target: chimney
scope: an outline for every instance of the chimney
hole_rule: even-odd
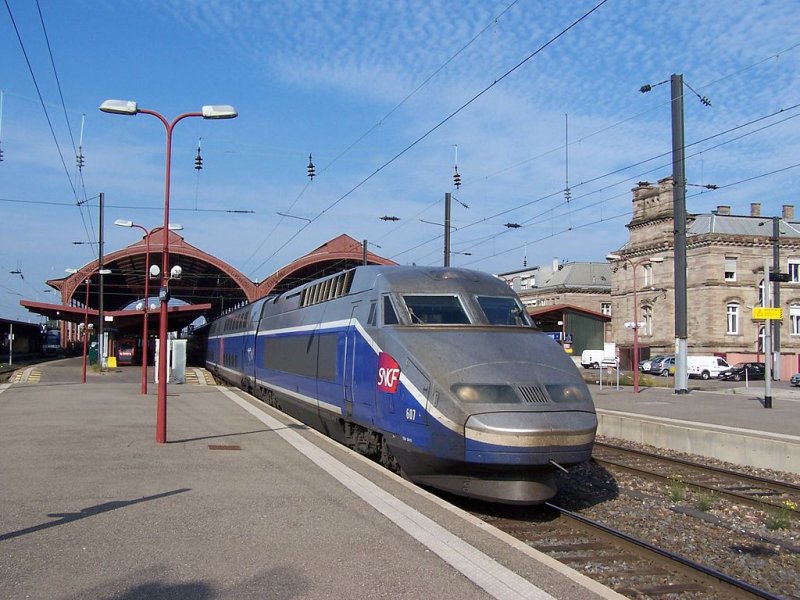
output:
[[[783,219],[789,221],[793,221],[795,217],[794,214],[794,205],[787,204],[783,205],[782,213]]]
[[[728,205],[718,205],[717,210],[716,208],[715,214],[720,215],[730,215],[730,206]]]
[[[556,273],[559,269],[559,261],[558,257],[554,257],[552,261],[552,269],[553,273]]]
[[[753,217],[760,217],[761,215],[761,204],[759,203],[751,203],[750,206],[750,216]]]

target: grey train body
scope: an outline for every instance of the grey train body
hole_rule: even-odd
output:
[[[544,502],[555,494],[553,470],[590,459],[597,423],[592,397],[573,362],[553,339],[534,328],[516,294],[497,277],[475,271],[451,268],[363,266],[309,283],[278,296],[265,298],[220,317],[209,328],[206,361],[212,371],[348,446],[373,457],[417,483],[460,495],[499,503],[528,504]]]

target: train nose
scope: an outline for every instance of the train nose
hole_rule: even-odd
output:
[[[572,464],[589,459],[597,425],[596,415],[592,412],[583,411],[528,412],[513,411],[475,414],[468,417],[465,426],[465,451],[467,460],[483,463],[506,463],[524,465],[546,465],[551,460],[564,464]]]

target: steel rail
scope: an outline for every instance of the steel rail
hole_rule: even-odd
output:
[[[560,515],[590,528],[634,546],[648,553],[677,565],[693,574],[701,574],[705,580],[710,580],[716,584],[721,584],[729,591],[738,594],[738,597],[752,597],[770,600],[781,600],[780,596],[774,595],[750,584],[698,563],[678,554],[653,545],[645,541],[578,514],[548,502],[544,504]]]

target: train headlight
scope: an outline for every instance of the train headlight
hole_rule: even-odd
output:
[[[575,403],[591,402],[591,399],[586,388],[584,387],[572,384],[549,384],[545,386],[549,395],[554,402]]]
[[[459,384],[451,386],[451,391],[462,401],[466,403],[479,403],[506,404],[519,403],[521,400],[510,386],[504,385]]]

